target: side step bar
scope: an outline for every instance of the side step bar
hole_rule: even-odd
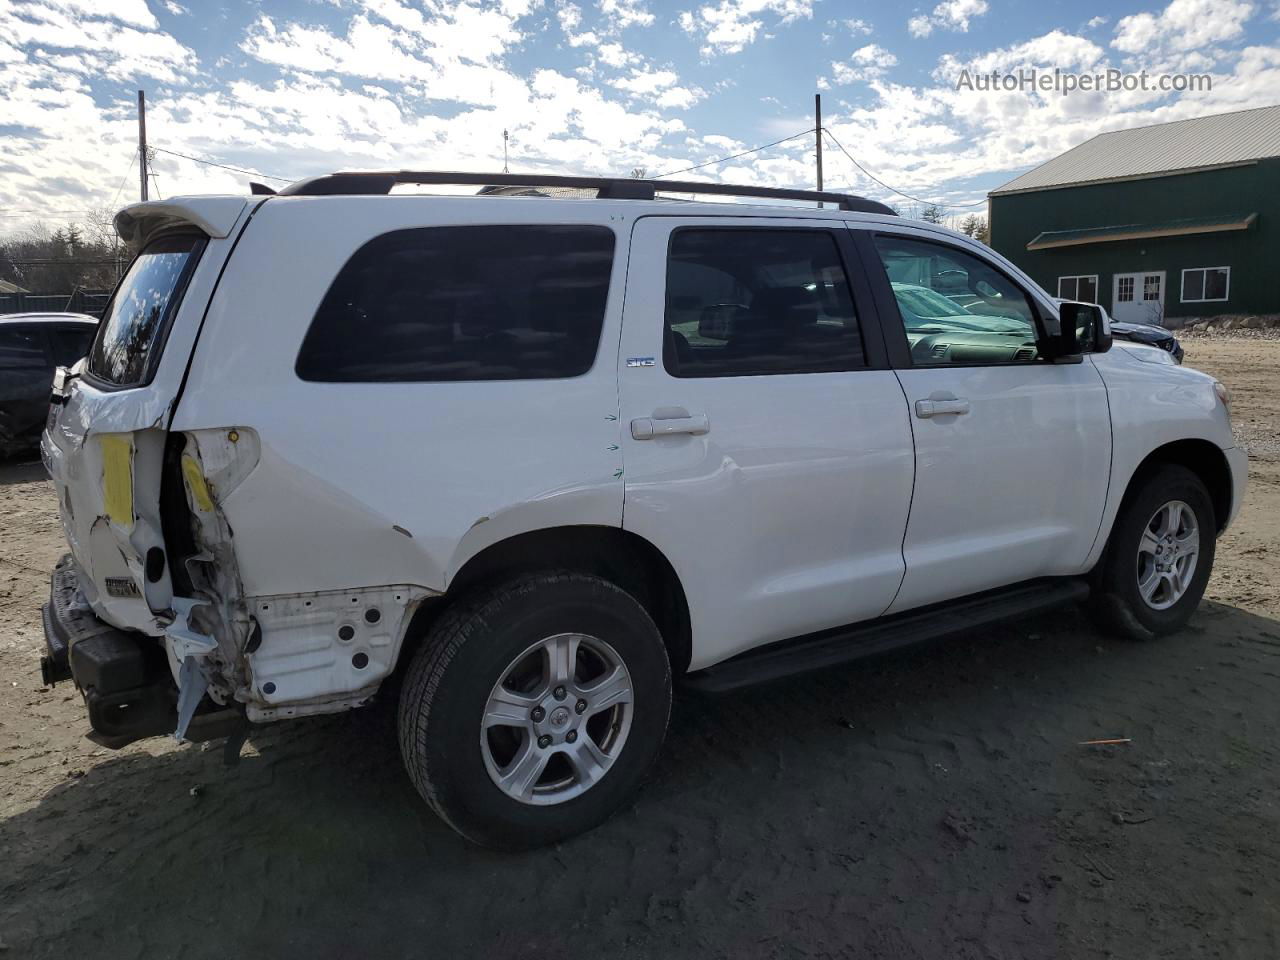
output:
[[[686,676],[681,686],[698,693],[717,694],[822,669],[874,655],[1086,599],[1090,588],[1084,579],[1067,578],[1029,581],[966,598],[768,645]]]

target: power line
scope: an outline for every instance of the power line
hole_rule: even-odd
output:
[[[13,219],[41,219],[45,218],[62,219],[74,219],[76,216],[95,212],[94,208],[87,208],[71,210],[44,210],[40,208],[24,208],[26,212],[12,212],[0,213],[0,218]]]
[[[987,203],[986,199],[971,203],[941,203],[921,198],[904,192],[889,185],[871,173],[856,160],[825,126],[822,131],[858,170],[881,187],[893,193],[916,202],[941,207],[957,207],[962,208],[983,205]]]
[[[121,192],[126,181],[132,170],[134,162],[138,155],[138,149],[136,145],[130,159],[129,164],[120,182],[109,207],[114,208],[119,198]]]
[[[814,132],[811,128],[787,137],[728,156],[711,160],[681,169],[669,171],[656,175],[652,179],[660,179],[677,174],[689,172],[713,165],[722,163],[764,150],[798,138],[808,136]]]
[[[198,157],[159,147],[151,146],[151,150],[203,164],[250,176],[259,177],[286,183],[290,183],[298,178],[293,178],[276,176],[233,166],[210,160],[206,158]]]

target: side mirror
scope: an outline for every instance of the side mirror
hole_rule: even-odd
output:
[[[1079,356],[1084,353],[1100,353],[1108,351],[1112,344],[1109,320],[1104,310],[1098,305],[1067,301],[1060,304],[1058,331],[1050,336],[1045,354],[1051,359],[1065,359]]]

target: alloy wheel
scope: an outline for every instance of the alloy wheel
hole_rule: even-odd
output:
[[[631,674],[613,647],[597,637],[567,632],[542,639],[517,656],[503,672],[486,701],[481,723],[480,745],[485,767],[495,785],[511,798],[525,804],[552,805],[574,799],[599,782],[620,755],[632,723],[634,698]]]
[[[1166,503],[1157,510],[1145,526],[1138,545],[1137,576],[1139,594],[1147,605],[1156,610],[1165,610],[1177,603],[1188,590],[1195,574],[1200,547],[1200,533],[1195,513],[1185,501],[1175,500]]]

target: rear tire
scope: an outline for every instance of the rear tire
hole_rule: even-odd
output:
[[[671,674],[665,647],[653,621],[634,598],[608,581],[574,572],[524,576],[465,598],[439,617],[406,674],[399,710],[400,749],[411,781],[433,810],[454,830],[478,845],[515,850],[553,843],[593,828],[632,799],[658,756],[666,731],[671,701]]]
[[[1111,634],[1146,641],[1184,628],[1200,602],[1210,576],[1215,554],[1217,525],[1212,500],[1204,484],[1197,475],[1182,466],[1164,465],[1147,477],[1122,505],[1096,577],[1092,607],[1100,625]]]

